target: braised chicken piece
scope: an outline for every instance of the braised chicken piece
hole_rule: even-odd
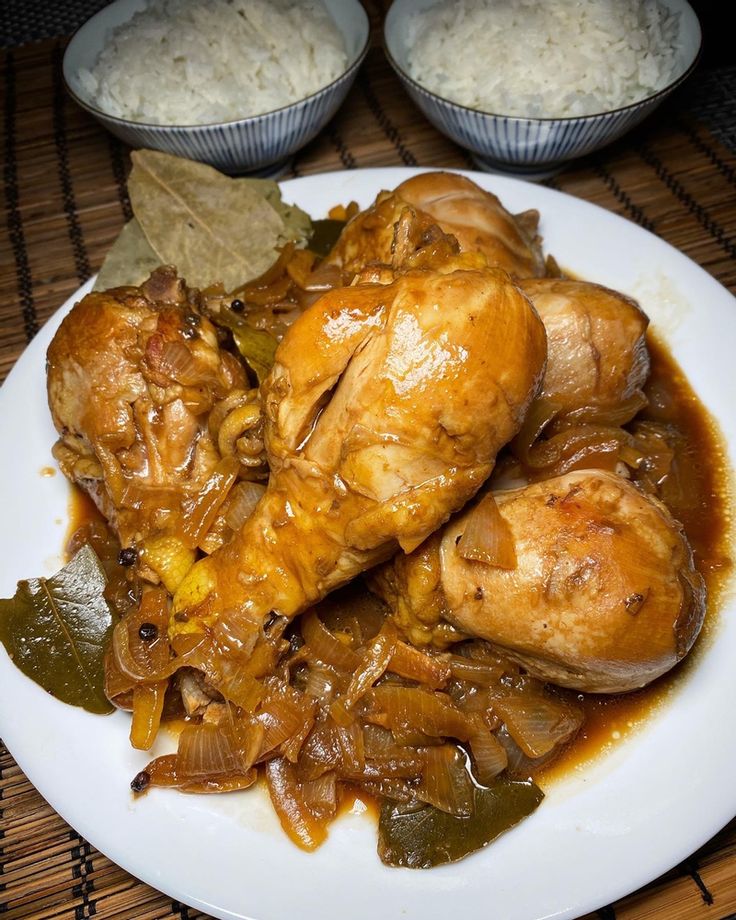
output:
[[[497,450],[516,432],[539,385],[546,355],[544,328],[524,295],[499,271],[458,269],[445,271],[411,270],[387,284],[358,284],[326,293],[288,329],[276,353],[276,364],[261,388],[266,412],[266,444],[271,473],[265,496],[229,544],[195,565],[175,595],[172,634],[205,632],[225,655],[248,652],[269,614],[291,617],[367,568],[393,555],[399,548],[410,552],[470,499],[490,474]]]
[[[427,214],[447,233],[454,235],[463,251],[479,251],[485,255],[490,265],[501,267],[518,279],[545,275],[545,265],[537,230],[539,215],[537,211],[531,210],[515,216],[506,210],[497,197],[463,176],[444,172],[432,172],[415,175],[397,187],[396,194],[419,210]]]
[[[604,471],[580,471],[515,490],[487,494],[474,508],[464,512],[417,551],[382,568],[373,577],[373,587],[396,611],[398,623],[415,639],[443,637],[443,619],[464,634],[486,639],[526,668],[533,675],[562,686],[595,693],[618,693],[642,687],[670,669],[688,653],[703,623],[705,594],[702,578],[694,569],[692,554],[680,526],[661,502],[646,496],[625,479]]]
[[[53,451],[65,475],[88,492],[117,533],[123,546],[135,545],[153,533],[173,531],[179,523],[185,501],[203,487],[222,457],[208,425],[210,410],[228,394],[247,392],[246,373],[235,357],[219,348],[215,327],[199,313],[191,295],[172,267],[157,270],[141,288],[126,287],[85,296],[64,319],[48,350],[48,398],[53,420],[60,437]]]
[[[646,402],[642,389],[649,372],[649,357],[646,344],[647,317],[634,300],[602,286],[588,282],[547,278],[520,280],[521,289],[529,296],[545,326],[548,342],[548,361],[540,398],[548,404],[556,422],[577,423],[600,421],[606,424],[622,425],[629,421]]]
[[[356,215],[346,226],[325,263],[341,268],[349,277],[373,263],[388,265],[394,264],[394,229],[404,210],[409,206],[415,215],[419,232],[425,234],[425,242],[438,227],[445,233],[455,236],[462,252],[482,252],[490,265],[505,269],[514,277],[528,277],[545,275],[544,261],[535,228],[538,215],[531,212],[515,217],[506,210],[495,195],[483,190],[470,180],[450,173],[435,172],[418,175],[401,184],[392,192],[381,192],[372,206]]]

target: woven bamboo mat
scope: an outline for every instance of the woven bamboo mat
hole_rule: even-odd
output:
[[[27,343],[53,311],[97,268],[130,211],[124,184],[129,163],[126,149],[65,97],[59,70],[64,43],[51,41],[7,52],[3,65],[3,138],[5,231],[0,234],[0,379],[4,378]],[[547,184],[605,207],[665,238],[736,293],[736,157],[714,139],[692,113],[683,111],[677,97],[633,134],[601,154],[560,174]],[[9,918],[74,920],[92,916],[138,920],[206,917],[138,882],[87,843],[45,803],[4,748],[0,748],[0,912]],[[323,133],[294,160],[292,176],[337,169],[395,165],[473,168],[466,154],[434,130],[414,108],[375,47],[371,53],[343,109]],[[732,823],[692,857],[644,889],[593,915],[605,920],[736,920],[736,821]]]

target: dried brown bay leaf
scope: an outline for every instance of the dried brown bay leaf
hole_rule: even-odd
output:
[[[140,150],[132,153],[133,167],[128,180],[128,189],[133,210],[148,241],[162,263],[175,265],[189,285],[201,288],[220,281],[228,291],[260,274],[270,266],[276,257],[275,248],[287,239],[289,231],[281,216],[251,180],[233,179],[206,165],[156,151]]]
[[[98,713],[110,712],[113,708],[103,693],[103,657],[112,629],[112,615],[103,594],[107,579],[95,553],[88,545],[79,550],[68,564],[51,578],[31,579],[19,582],[15,596],[10,599],[0,599],[0,640],[17,667],[43,688],[62,701]]]
[[[298,206],[284,202],[278,184],[272,180],[241,178],[234,180],[238,183],[248,184],[268,201],[281,218],[284,225],[284,230],[281,242],[284,243],[290,240],[297,242],[308,239],[312,233],[312,222],[310,216]]]
[[[123,228],[107,254],[94,285],[94,290],[101,291],[124,285],[141,285],[156,268],[163,263],[149,243],[137,219],[133,218]]]

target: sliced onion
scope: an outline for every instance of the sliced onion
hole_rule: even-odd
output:
[[[301,788],[304,801],[307,807],[318,820],[327,820],[333,818],[337,812],[338,800],[338,790],[336,774],[331,771],[315,779],[302,783]]]
[[[396,736],[397,731],[415,731],[431,737],[451,737],[467,741],[473,731],[473,724],[469,718],[459,710],[445,694],[433,693],[417,688],[394,686],[384,683],[370,691],[366,698],[366,709],[364,716],[367,720],[391,729]]]
[[[207,723],[185,725],[179,737],[176,766],[179,777],[191,780],[245,771],[239,771],[240,760],[225,730],[218,725]]]
[[[115,663],[111,645],[107,650],[104,657],[104,691],[107,698],[119,708],[128,709],[132,708],[132,694],[136,681],[121,672]]]
[[[315,849],[327,838],[326,823],[317,819],[308,808],[296,777],[295,768],[283,758],[275,758],[267,762],[265,769],[267,785],[272,802],[282,827],[292,841],[303,849],[310,851]]]
[[[180,534],[186,545],[192,548],[197,547],[207,533],[236,479],[239,466],[237,459],[233,457],[225,457],[220,460],[212,473],[190,505],[186,509]]]
[[[394,645],[388,668],[391,672],[426,685],[433,689],[439,689],[445,686],[451,675],[451,671],[447,655],[443,654],[431,655],[405,642],[397,640]]]
[[[165,589],[156,586],[143,592],[139,605],[116,624],[113,630],[112,645],[113,663],[118,672],[135,682],[146,682],[155,683],[166,678],[172,673],[171,650],[167,635],[169,616],[168,596]],[[143,624],[153,624],[158,632],[153,639],[143,639],[140,634],[140,629]]]
[[[209,777],[196,780],[190,780],[181,776],[177,770],[177,754],[158,757],[145,768],[144,775],[147,779],[146,786],[160,786],[175,787],[184,792],[200,794],[205,793],[220,793],[241,790],[252,786],[257,778],[257,772],[254,768],[243,774],[233,774]]]
[[[363,732],[359,724],[355,721],[346,727],[338,726],[336,730],[336,736],[341,753],[344,774],[353,774],[360,773],[365,765],[365,757]]]
[[[521,749],[511,736],[506,726],[502,725],[494,735],[506,752],[508,761],[506,771],[508,776],[514,778],[527,778],[535,776],[545,765],[555,759],[557,750],[553,749],[546,755],[537,759],[529,758]]]
[[[565,413],[555,421],[555,430],[562,425],[568,426],[572,424],[590,424],[617,427],[622,426],[631,421],[634,417],[648,402],[647,398],[641,391],[637,391],[629,397],[613,405],[605,406],[583,406]]]
[[[344,286],[346,282],[342,271],[338,266],[330,263],[322,262],[308,277],[305,284],[303,285],[304,289],[310,292],[323,292],[338,287]]]
[[[482,725],[469,739],[473,760],[475,776],[482,785],[490,785],[494,778],[506,768],[508,763],[508,757],[505,749],[492,732]]]
[[[245,616],[234,616],[218,618],[212,630],[212,635],[219,652],[224,653],[225,657],[250,659],[261,636],[260,625]]]
[[[458,544],[458,552],[463,558],[476,561],[499,568],[510,570],[516,568],[517,562],[513,534],[507,521],[502,517],[492,493],[488,492],[472,510],[467,518],[464,532]]]
[[[149,750],[153,744],[159,729],[166,690],[169,682],[165,680],[151,684],[137,685],[133,691],[133,713],[130,732],[130,740],[132,747],[141,750]]]
[[[488,687],[495,685],[505,673],[505,669],[499,661],[487,661],[474,659],[459,655],[451,654],[449,658],[449,667],[454,678],[472,683],[479,686]]]
[[[191,386],[204,382],[202,369],[196,357],[183,341],[165,341],[161,348],[160,357],[157,363],[157,369],[172,380],[184,386]]]
[[[372,760],[390,759],[403,753],[402,747],[397,744],[391,731],[381,726],[369,723],[363,726],[364,746],[365,756]]]
[[[547,478],[578,469],[597,469],[614,470],[619,460],[619,452],[622,445],[631,442],[631,435],[623,429],[603,426],[581,425],[557,434],[548,440],[536,443],[530,451],[525,465],[528,474],[543,478]]]
[[[414,787],[410,785],[405,781],[399,778],[387,778],[376,780],[365,780],[361,782],[361,789],[368,794],[381,798],[386,798],[396,802],[407,803],[415,801]]]
[[[479,713],[483,715],[493,706],[494,695],[490,687],[483,687],[463,681],[453,686],[451,696],[456,705],[465,713]]]
[[[249,518],[258,503],[265,492],[265,488],[263,484],[247,481],[243,481],[233,486],[225,516],[225,522],[235,532],[239,531],[245,520]]]
[[[299,760],[299,777],[305,781],[314,779],[331,770],[337,770],[342,764],[342,753],[337,739],[336,726],[330,721],[317,724],[313,729],[303,745]]]
[[[311,729],[314,719],[314,704],[290,688],[288,690],[269,697],[264,700],[254,719],[264,727],[264,734],[261,751],[262,756],[274,750],[293,736],[300,735],[303,741],[307,733],[302,731],[307,724]]]
[[[582,723],[582,712],[568,703],[553,698],[539,691],[532,693],[514,690],[494,700],[494,708],[504,721],[513,739],[527,756],[534,759],[542,757],[558,746],[571,740],[578,731]]]
[[[235,669],[232,675],[221,681],[216,681],[216,688],[226,699],[238,706],[245,712],[251,713],[255,712],[256,708],[263,698],[265,691],[263,684],[258,680],[241,670]]]
[[[637,425],[634,430],[634,451],[640,454],[638,466],[644,466],[647,473],[656,484],[660,485],[669,475],[673,468],[676,453],[672,435],[666,428],[655,423],[644,422]],[[622,450],[622,459],[629,463]]]
[[[522,427],[511,443],[512,452],[522,463],[527,464],[530,449],[533,443],[539,438],[546,427],[559,412],[561,408],[561,404],[549,398],[542,397],[533,401],[525,417]]]
[[[366,760],[362,770],[354,772],[347,770],[342,771],[343,778],[351,782],[379,781],[385,779],[397,778],[404,779],[415,779],[420,776],[425,762],[421,754],[408,748],[401,755],[387,760],[376,761]]]
[[[291,258],[287,263],[285,267],[289,276],[298,287],[305,289],[311,276],[314,264],[317,258],[316,254],[307,249],[296,249]]]
[[[317,665],[310,665],[308,669],[304,687],[305,694],[318,701],[321,706],[328,707],[333,698],[335,693],[336,675],[334,670],[328,667],[324,667]]]
[[[415,791],[416,797],[440,810],[456,816],[469,816],[473,810],[473,786],[464,759],[456,747],[451,745],[441,745],[423,749],[425,764],[420,782]]]
[[[304,640],[316,659],[339,670],[347,671],[351,673],[357,669],[361,662],[360,656],[355,653],[349,646],[339,640],[322,622],[313,609],[301,617],[301,629]]]
[[[363,653],[362,658],[351,679],[346,691],[339,700],[343,707],[349,711],[365,694],[384,673],[387,669],[392,656],[396,637],[386,632],[382,632],[373,640]],[[334,703],[332,709],[337,708]]]
[[[293,255],[296,248],[292,241],[286,243],[280,251],[277,259],[259,276],[234,289],[231,293],[232,298],[237,297],[242,300],[248,300],[250,294],[268,287],[280,279],[285,272],[286,266]]]
[[[286,759],[295,764],[298,761],[304,742],[314,726],[315,718],[313,714],[309,714],[303,722],[300,728],[285,741],[279,748],[280,752]]]

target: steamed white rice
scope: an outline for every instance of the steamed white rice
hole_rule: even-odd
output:
[[[202,124],[233,120],[265,113],[305,98],[336,79],[348,67],[343,37],[319,0],[149,0],[148,6],[127,23],[113,30],[92,69],[80,72],[80,80],[97,107],[110,114],[134,121],[169,125]]]
[[[415,12],[408,19],[409,75],[432,92],[460,104],[491,113],[531,117],[568,117],[599,113],[634,103],[665,87],[678,73],[678,46],[679,16],[655,0],[460,0],[442,0],[428,10]]]

